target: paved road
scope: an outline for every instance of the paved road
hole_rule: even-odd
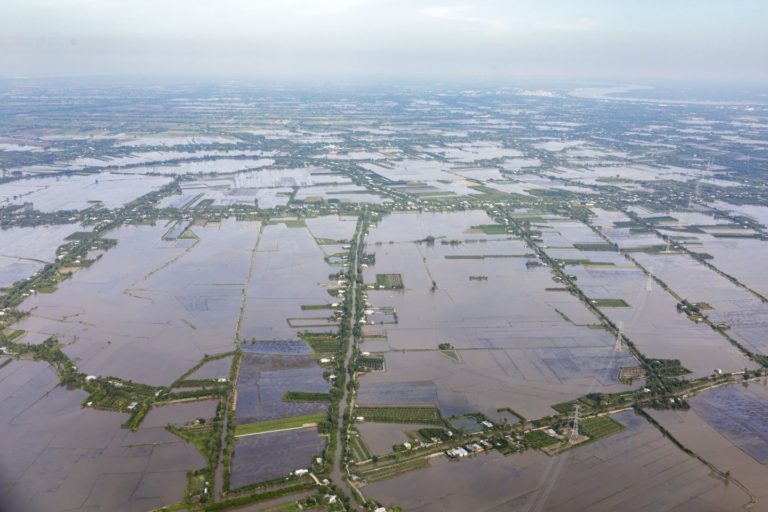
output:
[[[346,481],[346,473],[343,463],[343,453],[341,440],[341,436],[343,424],[343,415],[348,397],[349,393],[346,384],[343,390],[343,395],[339,403],[338,429],[337,433],[338,441],[335,452],[333,456],[334,464],[330,474],[331,481],[343,490],[343,491],[350,499],[353,509],[357,509],[352,495],[352,491]],[[355,250],[353,259],[350,263],[349,272],[349,279],[352,284],[352,288],[350,296],[352,308],[350,316],[348,319],[349,325],[349,335],[347,351],[344,355],[344,367],[346,371],[353,350],[354,342],[354,338],[353,334],[356,318],[356,282],[358,270],[358,256],[359,252],[357,249],[363,242],[362,231],[354,244]]]

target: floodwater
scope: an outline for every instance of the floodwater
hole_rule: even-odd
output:
[[[577,285],[591,300],[608,299],[623,299],[630,307],[599,307],[605,315],[622,328],[622,332],[648,357],[668,359],[677,359],[697,377],[711,374],[718,368],[728,372],[757,367],[723,337],[704,324],[694,322],[676,310],[677,301],[674,297],[646,276],[641,269],[615,251],[593,251],[576,249],[577,244],[588,243],[605,243],[585,225],[576,221],[549,220],[545,225],[540,226],[548,255],[562,259],[581,260],[611,264],[606,266],[598,265],[570,265],[566,267],[569,274],[575,276]],[[636,253],[638,260],[648,264],[648,269],[653,272],[664,267],[667,255],[653,256],[653,261],[648,260],[642,253]]]
[[[324,402],[288,402],[282,400],[288,391],[307,392],[327,392],[330,386],[323,378],[323,372],[314,359],[307,355],[282,355],[245,352],[241,364],[237,387],[237,406],[236,411],[238,423],[249,423],[271,419],[305,415],[324,412],[329,405]]]
[[[355,427],[360,434],[362,440],[371,455],[385,455],[393,451],[393,445],[401,444],[410,440],[406,432],[414,433],[418,437],[417,431],[422,428],[435,428],[435,425],[408,424],[386,423],[375,423],[363,422],[361,423],[356,423]]]
[[[207,362],[199,369],[192,373],[189,377],[189,379],[210,379],[225,378],[229,377],[232,363],[232,357],[226,357],[217,359]]]
[[[56,249],[64,243],[66,237],[77,231],[84,231],[88,229],[79,225],[65,224],[39,227],[0,229],[0,288],[7,287],[20,280],[30,276],[42,268],[45,264],[54,261],[56,254]]]
[[[759,298],[685,254],[651,255],[638,253],[635,257],[639,262],[658,276],[677,293],[692,303],[705,303],[712,308],[702,311],[716,324],[722,323],[728,326],[727,334],[745,345],[750,349],[768,355],[768,340],[765,335],[768,330],[768,304],[763,303]]]
[[[205,420],[209,420],[214,417],[217,407],[218,401],[214,400],[201,400],[197,401],[178,403],[153,407],[147,414],[142,423],[142,428],[160,427],[164,427],[168,424],[184,425],[195,421],[201,418]]]
[[[337,330],[337,325],[323,320],[306,322],[301,320],[332,317],[332,310],[302,310],[301,305],[315,305],[330,304],[336,301],[327,291],[332,282],[328,277],[340,269],[325,262],[325,254],[306,227],[289,227],[281,223],[265,226],[256,250],[242,319],[241,340],[295,340],[304,327],[291,327],[310,324],[326,325],[320,331],[328,332]]]
[[[629,411],[613,416],[628,428],[615,435],[552,457],[533,450],[517,455],[504,456],[495,451],[459,461],[451,461],[443,456],[431,459],[431,467],[365,486],[362,492],[388,506],[399,505],[407,510],[419,512],[446,511],[528,511],[617,510],[632,511],[665,510],[727,511],[738,510],[749,501],[747,495],[736,486],[730,486],[711,476],[707,467],[679,450],[653,427]]]
[[[103,173],[96,175],[83,175],[48,177],[23,180],[0,184],[0,207],[9,204],[23,204],[31,201],[34,208],[43,212],[53,212],[61,210],[83,210],[98,204],[106,208],[117,208],[147,193],[160,188],[170,182],[168,178],[153,176],[131,176],[107,173]]]
[[[319,435],[315,427],[289,430],[237,437],[232,465],[231,488],[237,488],[251,484],[283,477],[288,477],[290,473],[300,469],[310,469],[314,456],[320,456],[325,444],[325,438]]]
[[[282,400],[287,392],[328,392],[329,385],[310,348],[298,338],[298,333],[305,330],[334,333],[338,330],[338,322],[328,318],[332,313],[330,309],[306,309],[301,306],[315,306],[331,304],[335,299],[328,294],[328,289],[337,283],[329,277],[340,268],[327,263],[324,248],[337,247],[317,244],[321,241],[349,240],[353,236],[356,218],[330,216],[307,220],[305,226],[280,222],[264,226],[254,253],[242,314],[241,335],[243,354],[237,385],[236,417],[239,424],[326,412],[328,402],[295,402]],[[314,428],[300,429],[238,437],[233,462],[232,487],[238,487],[287,475],[292,471],[309,467],[313,457],[320,454],[326,441]]]
[[[76,273],[72,278],[61,283],[55,294],[31,296],[20,308],[31,313],[14,327],[31,332],[32,340],[54,336],[67,345],[64,350],[86,374],[119,377],[155,385],[167,385],[206,355],[232,350],[244,283],[247,279],[250,251],[258,236],[259,224],[230,221],[218,226],[190,228],[201,239],[198,243],[188,240],[176,242],[162,240],[166,227],[122,227],[106,236],[118,239],[118,244],[93,265]]]
[[[56,374],[48,364],[40,362],[15,361],[0,370],[0,416],[3,422],[0,449],[4,456],[0,462],[0,510],[26,510],[38,512],[69,510],[91,510],[108,512],[118,510],[148,510],[182,501],[186,484],[186,471],[204,467],[204,459],[193,447],[161,428],[142,428],[136,433],[119,428],[129,415],[81,408],[81,402],[87,395],[81,391],[71,391],[59,386]]]
[[[530,418],[552,413],[549,405],[573,399],[589,392],[610,392],[628,389],[617,381],[618,368],[638,365],[630,354],[613,352],[614,340],[607,331],[590,327],[600,322],[571,294],[545,290],[557,286],[547,268],[526,268],[528,250],[521,241],[507,234],[487,235],[471,227],[493,223],[483,211],[445,214],[394,214],[384,218],[370,233],[366,250],[376,254],[376,263],[364,270],[365,283],[373,283],[377,273],[401,273],[405,290],[368,290],[368,299],[374,308],[391,307],[397,312],[398,322],[382,324],[381,329],[386,335],[386,346],[376,341],[376,351],[384,351],[386,371],[363,375],[358,400],[360,404],[381,404],[414,403],[439,405],[444,415],[457,415],[480,411],[495,417],[497,408],[509,407]],[[440,343],[450,343],[456,350],[458,360],[436,351]],[[430,235],[436,237],[434,245],[413,243]],[[368,350],[365,341],[361,350]]]
[[[757,498],[757,504],[751,510],[768,510],[768,467],[766,463],[768,452],[768,411],[768,382],[764,381],[750,383],[748,387],[735,385],[704,392],[690,399],[691,409],[686,411],[650,411],[648,412],[686,446],[706,459],[722,471],[728,471]]]

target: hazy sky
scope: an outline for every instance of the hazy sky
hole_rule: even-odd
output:
[[[651,81],[663,80],[768,82],[768,0],[474,0],[121,0],[0,0],[0,77],[140,74],[229,76],[272,79],[296,77],[312,79],[363,78],[466,80],[533,80],[553,78],[568,80]]]

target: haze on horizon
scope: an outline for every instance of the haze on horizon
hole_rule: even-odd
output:
[[[0,3],[0,78],[139,75],[309,79],[365,78],[466,80],[483,81],[545,79],[570,80],[736,82],[758,84],[768,82],[768,7],[764,0],[652,0],[644,2],[625,0],[568,1],[500,0],[220,0],[213,3],[199,0],[5,0]]]

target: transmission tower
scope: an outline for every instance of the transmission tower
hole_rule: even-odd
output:
[[[623,326],[623,322],[619,322],[618,329],[616,337],[616,341],[614,349],[615,352],[622,352],[623,350],[623,337],[622,332]]]
[[[574,441],[579,435],[580,410],[580,405],[574,405],[573,418],[573,423],[570,436],[570,442]]]
[[[649,273],[646,280],[645,286],[645,290],[646,292],[650,292],[652,291],[652,287],[653,279],[651,274]]]

